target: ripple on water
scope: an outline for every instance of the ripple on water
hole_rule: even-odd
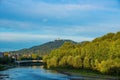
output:
[[[61,74],[52,70],[46,70],[40,67],[33,67],[35,68],[31,67],[19,67],[17,68],[10,69],[3,71],[1,71],[0,74],[7,74],[10,76],[7,78],[2,79],[5,80],[94,80],[91,78],[80,77],[74,76],[70,76],[63,74]],[[98,79],[101,80],[105,80],[103,79]],[[0,80],[2,80],[1,78]],[[98,80],[97,78],[96,80]]]
[[[52,73],[52,71],[51,70],[47,70],[40,68],[33,68],[27,67],[29,68],[25,67],[20,67],[22,68],[15,68],[11,69],[1,72],[3,75],[4,73],[9,75],[9,78],[4,78],[4,80],[70,80],[66,78],[68,77],[67,76],[62,74],[56,73]]]

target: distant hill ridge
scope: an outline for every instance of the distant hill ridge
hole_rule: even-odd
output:
[[[55,40],[53,41],[52,41],[45,43],[41,45],[35,46],[27,49],[23,49],[16,51],[12,51],[9,53],[22,54],[28,54],[33,53],[43,55],[50,53],[51,51],[60,47],[65,43],[63,42],[68,42],[77,43],[71,40]]]

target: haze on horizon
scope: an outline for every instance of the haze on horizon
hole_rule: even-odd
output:
[[[79,42],[89,40],[91,40],[95,38],[103,35],[110,32],[115,32],[120,31],[120,0],[99,0],[101,1],[95,0],[22,0],[24,1],[18,0],[0,0],[0,52],[3,51],[16,50],[24,48],[26,48],[41,44],[48,41],[54,40],[58,38],[64,39],[68,39]]]

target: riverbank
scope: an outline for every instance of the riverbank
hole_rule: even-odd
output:
[[[14,66],[16,65],[11,64],[7,65],[1,65],[0,63],[0,71],[2,71],[8,69],[16,67]]]
[[[0,64],[0,72],[5,66]]]
[[[70,76],[83,77],[92,78],[93,80],[93,78],[97,80],[98,79],[111,80],[120,80],[120,78],[117,74],[116,76],[108,75],[103,74],[96,71],[89,70],[81,69],[74,69],[60,68],[52,68],[50,69],[55,70],[60,73]],[[80,80],[78,79],[72,79],[75,80]]]

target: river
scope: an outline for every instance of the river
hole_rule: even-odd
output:
[[[5,76],[1,76],[0,79],[1,80],[95,80],[95,79],[82,77],[72,76],[67,75],[56,72],[58,71],[51,70],[47,70],[42,67],[44,66],[30,66],[26,67],[18,67],[10,69],[4,71],[0,71],[0,75],[4,75]],[[100,79],[98,80],[103,80],[104,79]],[[97,80],[99,79],[96,79]]]

